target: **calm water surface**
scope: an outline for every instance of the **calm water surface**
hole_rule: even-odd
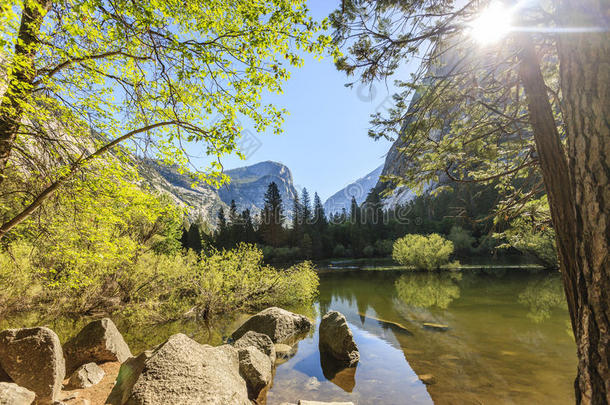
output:
[[[276,405],[301,399],[328,401],[351,401],[358,405],[407,404],[573,404],[572,383],[575,373],[577,361],[559,274],[552,272],[496,268],[485,271],[477,270],[437,273],[415,273],[408,271],[346,271],[334,270],[320,274],[320,295],[315,307],[317,327],[321,314],[335,309],[346,316],[360,351],[361,359],[357,367],[337,372],[320,363],[317,329],[299,342],[295,356],[277,367],[273,384],[267,396],[267,405]],[[218,345],[248,317],[244,315],[219,322],[212,328],[194,321],[144,327],[116,318],[117,324],[135,354],[162,342],[175,333],[185,333],[202,343]],[[81,328],[88,319],[72,320],[57,319],[49,324],[59,335],[63,342]],[[40,324],[33,316],[11,322],[0,320],[0,328]],[[428,322],[447,325],[448,331],[429,330],[422,325]],[[418,376],[431,375],[435,383],[425,386]]]
[[[358,271],[321,273],[318,314],[337,309],[345,315],[352,330],[362,358],[356,369],[345,370],[333,376],[320,365],[317,330],[298,344],[297,354],[287,362],[278,366],[273,385],[267,397],[267,404],[271,405],[303,399],[331,401],[351,401],[358,405],[373,404],[574,404],[572,385],[577,361],[559,276],[555,273],[509,269],[496,269],[487,271],[464,271],[457,273],[432,274],[385,271]],[[424,328],[425,321],[446,325],[450,328],[444,332]],[[425,386],[417,376],[431,374],[436,382]]]

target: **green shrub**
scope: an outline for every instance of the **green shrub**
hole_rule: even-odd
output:
[[[383,239],[381,240],[377,240],[374,245],[375,249],[377,255],[382,256],[389,256],[392,254],[394,241],[387,239]]]
[[[447,239],[453,242],[454,247],[456,254],[463,255],[467,255],[472,253],[475,251],[474,244],[477,240],[472,236],[470,231],[466,230],[459,226],[455,225],[451,229]]]
[[[363,250],[363,255],[366,257],[370,257],[374,256],[375,252],[375,250],[373,246],[371,245],[367,245]]]
[[[510,222],[510,228],[501,233],[494,235],[495,237],[504,239],[507,243],[498,246],[502,248],[512,247],[535,258],[539,263],[549,268],[558,268],[558,256],[555,241],[555,232],[552,226],[549,205],[546,197],[542,197],[541,199],[533,200],[525,204],[519,216]]]
[[[449,258],[453,251],[453,243],[437,234],[431,234],[427,236],[414,234],[408,234],[394,242],[392,258],[402,265],[415,267],[416,269],[429,270],[437,269],[449,263]]]
[[[346,251],[345,247],[341,244],[337,244],[333,249],[333,257],[345,257],[346,253]]]

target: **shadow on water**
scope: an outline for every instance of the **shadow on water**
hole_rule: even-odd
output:
[[[527,404],[538,403],[573,404],[572,383],[576,366],[576,357],[559,275],[539,270],[487,269],[437,273],[411,273],[387,271],[357,271],[322,274],[320,287],[319,314],[336,309],[346,315],[362,357],[357,369],[341,370],[328,365],[317,350],[317,332],[299,343],[299,354],[278,368],[274,384],[266,402],[270,405],[302,399],[328,401],[350,401],[361,404]]]

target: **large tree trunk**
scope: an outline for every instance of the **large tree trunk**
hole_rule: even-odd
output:
[[[609,41],[606,33],[563,34],[560,43],[561,84],[567,133],[568,152],[566,156],[552,113],[545,86],[533,45],[526,36],[521,37],[520,74],[527,95],[529,112],[556,233],[562,273],[579,359],[575,388],[577,404],[610,404],[610,374],[609,370],[610,352],[610,264],[608,258],[608,248],[610,237],[610,133],[608,121],[610,114],[609,84],[610,80]],[[592,26],[574,18],[576,5],[586,11],[603,15],[605,11],[600,0],[566,0],[566,8],[560,13],[575,24]]]
[[[51,3],[51,0],[26,0],[23,7],[18,35],[16,40],[14,56],[9,70],[7,87],[0,102],[0,185],[4,178],[4,171],[7,164],[22,120],[23,110],[23,103],[27,102],[31,93],[33,81],[36,73],[34,64],[34,60],[39,44],[38,34],[45,14]]]
[[[575,201],[575,264],[577,308],[575,329],[579,360],[578,373],[575,385],[578,404],[610,404],[610,262],[608,252],[610,241],[610,37],[607,32],[562,35],[559,40],[560,74],[564,116],[568,135],[567,142],[571,187]],[[559,11],[564,20],[562,25],[582,27],[608,27],[609,10],[607,0],[567,0],[562,3]]]

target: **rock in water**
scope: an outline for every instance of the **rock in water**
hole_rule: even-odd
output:
[[[114,361],[123,362],[132,356],[131,352],[127,344],[113,322],[108,318],[103,318],[92,322],[88,324],[73,338],[68,341],[64,346],[64,351],[66,359],[66,368],[68,373],[71,373],[82,365],[90,362],[101,363],[109,361]]]
[[[449,326],[444,324],[440,324],[434,323],[427,322],[423,323],[423,328],[430,330],[442,332],[447,331],[449,330]]]
[[[96,363],[88,363],[78,368],[71,376],[68,382],[67,387],[71,389],[86,388],[99,383],[103,378],[105,374],[104,370],[99,367]]]
[[[340,313],[336,311],[330,311],[322,319],[319,329],[319,343],[320,351],[329,354],[336,359],[339,360],[349,367],[356,365],[359,360],[359,352],[350,329],[344,316]]]
[[[239,366],[240,374],[246,382],[248,391],[248,395],[251,400],[256,400],[261,392],[272,381],[272,363],[269,357],[253,346],[239,349],[238,353],[239,357]]]
[[[293,357],[297,353],[298,347],[296,344],[293,346],[285,344],[280,343],[273,345],[276,353],[276,361],[279,363],[284,362]]]
[[[251,346],[255,347],[270,358],[272,364],[275,363],[276,358],[276,354],[274,344],[270,338],[270,337],[264,334],[252,331],[248,331],[232,345],[237,349],[245,348]]]
[[[60,392],[65,374],[65,364],[61,345],[58,336],[50,329],[43,327],[21,329],[11,329],[0,332],[0,365],[15,383],[27,389],[32,391],[36,394],[38,403],[52,403]]]
[[[116,385],[105,403],[115,405],[121,404],[138,405],[195,404],[223,404],[250,405],[246,384],[239,372],[239,362],[237,350],[228,345],[217,347],[202,345],[182,334],[176,334],[151,351],[128,361],[122,365]]]
[[[231,337],[236,341],[249,331],[254,331],[269,336],[274,343],[283,343],[300,334],[309,331],[312,325],[311,321],[307,317],[287,311],[283,309],[275,307],[271,307],[262,311],[251,317],[234,332]]]
[[[14,383],[0,382],[0,405],[28,405],[32,404],[35,398],[35,393]]]

